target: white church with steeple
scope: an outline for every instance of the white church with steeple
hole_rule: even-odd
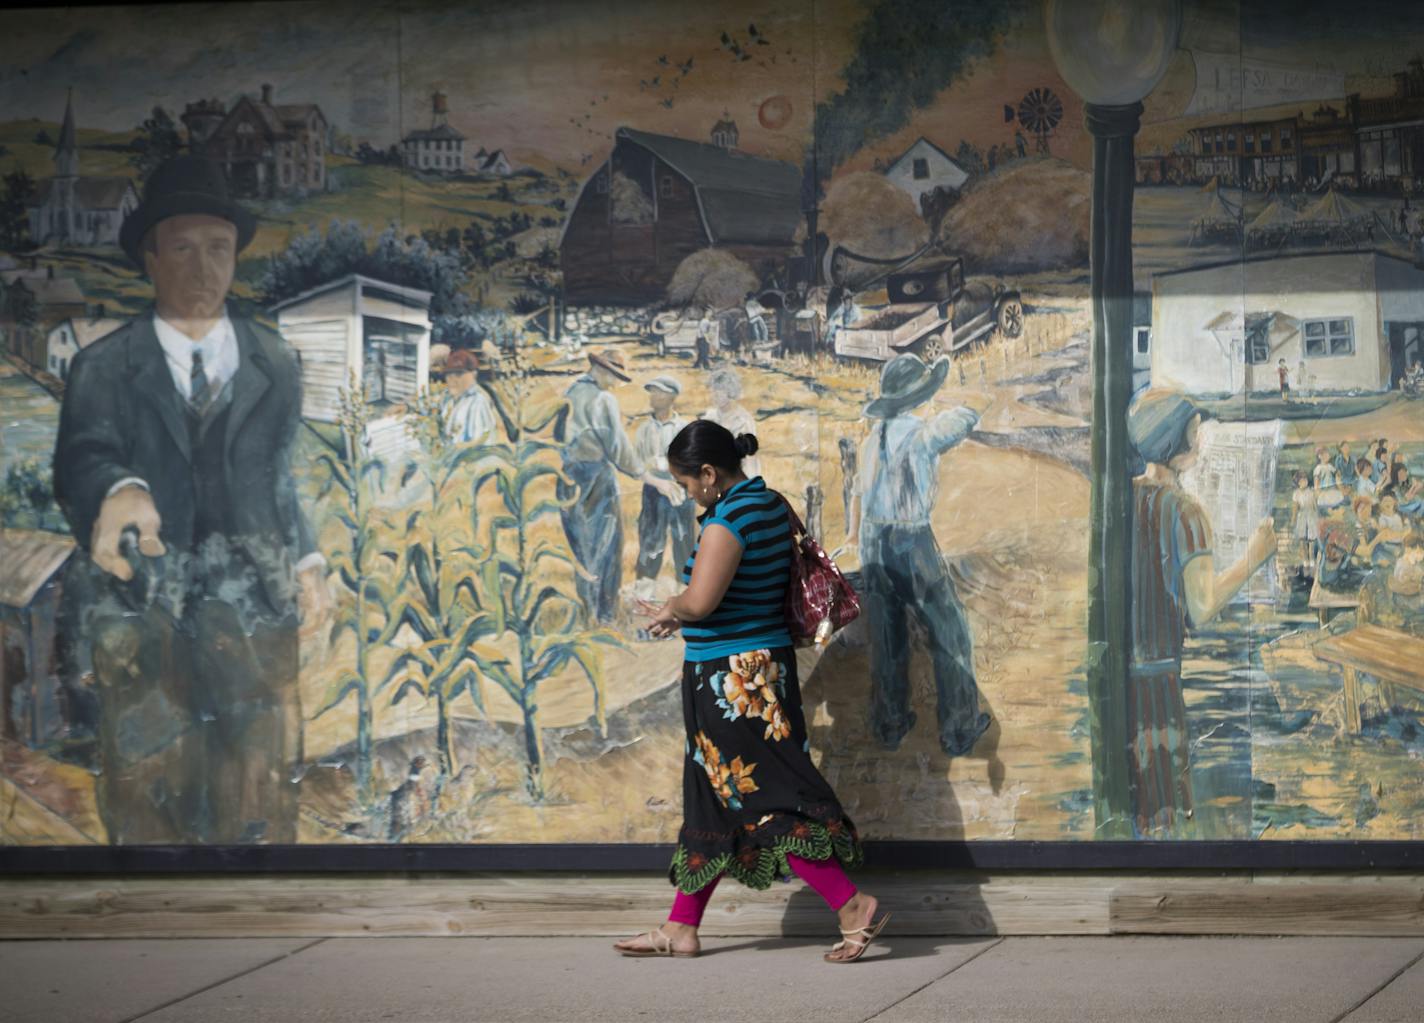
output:
[[[139,203],[139,197],[130,178],[115,176],[80,176],[71,91],[54,156],[55,176],[39,183],[27,209],[31,239],[37,245],[52,244],[87,247],[117,244],[120,227],[124,219]]]

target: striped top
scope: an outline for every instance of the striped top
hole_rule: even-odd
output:
[[[1193,558],[1212,555],[1211,528],[1200,505],[1181,488],[1141,477],[1133,481],[1134,504],[1133,591],[1132,623],[1134,642],[1133,661],[1135,670],[1158,671],[1179,671],[1187,624],[1184,569]]]
[[[768,489],[760,476],[737,483],[698,519],[704,530],[714,523],[724,526],[736,537],[744,553],[723,600],[707,618],[683,626],[687,661],[707,660],[753,650],[792,645],[783,612],[790,571],[791,535],[788,512],[780,494]],[[696,547],[681,571],[684,584],[689,583],[697,551]]]

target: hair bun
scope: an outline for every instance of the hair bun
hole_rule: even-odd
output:
[[[739,434],[735,439],[735,447],[739,456],[743,458],[749,457],[756,454],[759,446],[758,441],[755,435],[747,433]]]

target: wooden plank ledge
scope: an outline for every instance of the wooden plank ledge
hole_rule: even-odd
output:
[[[106,877],[11,877],[0,880],[0,938],[73,938],[136,937],[617,935],[641,930],[664,919],[673,893],[663,875],[491,874],[421,876],[289,875]],[[857,873],[856,882],[894,912],[896,933],[926,935],[1278,934],[1283,935],[1424,935],[1424,876],[1411,874],[1323,875],[1179,872],[1150,875],[1088,872],[989,874],[899,871]],[[798,881],[757,893],[730,883],[716,893],[703,924],[709,936],[832,935],[833,919],[817,896]]]

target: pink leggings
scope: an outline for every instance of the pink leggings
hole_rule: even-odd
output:
[[[856,889],[837,860],[833,857],[818,861],[808,860],[789,853],[786,860],[794,872],[824,899],[832,910],[839,911],[856,893]],[[691,896],[678,890],[668,921],[695,927],[700,925],[704,912],[722,875],[718,875]]]

